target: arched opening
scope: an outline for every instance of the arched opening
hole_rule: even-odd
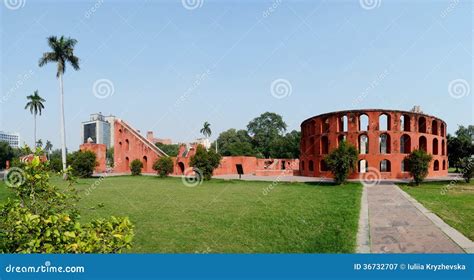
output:
[[[442,165],[443,170],[446,170],[446,162],[447,161],[443,160]]]
[[[390,135],[386,134],[381,134],[379,137],[379,150],[381,154],[390,154],[391,152],[391,147],[390,143],[391,143],[390,139]]]
[[[359,117],[359,131],[368,131],[369,129],[369,117],[365,114],[361,114]]]
[[[309,162],[309,166],[308,167],[310,172],[314,171],[314,164],[313,160],[310,160]]]
[[[433,155],[438,155],[438,148],[439,144],[438,139],[434,138],[432,142],[432,151]]]
[[[122,129],[119,129],[119,133],[122,133]]]
[[[358,166],[358,172],[361,173],[366,173],[368,169],[368,161],[364,159],[360,160],[359,159]]]
[[[130,162],[129,157],[126,157],[125,160],[126,170],[130,170]]]
[[[147,156],[143,156],[143,161],[142,159],[143,165],[143,170],[144,172],[148,171],[148,160]]]
[[[433,166],[434,171],[439,171],[439,162],[440,161],[436,160],[434,162],[434,168]]]
[[[345,115],[338,118],[338,132],[347,132],[348,128],[348,119]]]
[[[321,139],[321,150],[320,148],[321,154],[328,154],[329,150],[329,141],[327,136],[323,136]]]
[[[382,113],[379,117],[379,131],[386,131],[390,130],[390,116],[388,114],[384,113]]]
[[[419,149],[424,151],[427,152],[427,141],[426,137],[422,136],[419,139]]]
[[[409,135],[405,134],[401,136],[400,143],[400,153],[408,154],[411,153],[411,139]]]
[[[178,166],[180,171],[180,174],[184,174],[185,168],[184,163],[182,162],[178,162]]]
[[[338,146],[344,141],[346,141],[346,135],[339,135],[338,138]]]
[[[432,134],[437,135],[438,135],[438,122],[435,120],[432,121],[431,130]]]
[[[445,127],[444,123],[441,123],[440,129],[440,133],[443,138],[445,135]]]
[[[400,127],[401,131],[407,131],[407,132],[411,131],[410,115],[405,114],[401,116],[400,121]]]
[[[323,120],[322,118],[321,129],[321,133],[325,133],[329,132],[329,127],[330,127],[329,123],[329,119],[328,118],[324,118]]]
[[[444,157],[445,153],[445,142],[446,141],[442,140],[441,145],[441,153]]]
[[[389,160],[383,159],[385,160],[380,161],[380,171],[383,172],[390,172],[391,170],[391,164]]]
[[[130,146],[129,141],[127,138],[125,141],[125,147],[126,151],[129,151],[130,150]]]
[[[404,172],[409,172],[409,168],[408,161],[407,159],[404,159],[401,164],[401,171]]]
[[[425,117],[419,117],[418,122],[418,132],[422,133],[426,133],[426,121]]]
[[[326,162],[323,160],[321,160],[320,163],[320,171],[324,172],[329,171],[329,169]]]
[[[369,150],[369,140],[367,135],[363,134],[359,136],[359,154],[368,154]]]

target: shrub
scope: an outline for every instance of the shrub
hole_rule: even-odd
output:
[[[210,180],[212,176],[214,169],[218,167],[220,163],[221,156],[212,150],[207,151],[203,146],[199,145],[198,144],[195,155],[191,157],[190,161],[190,165],[197,169],[198,173],[201,172],[204,180]]]
[[[108,220],[103,219],[93,220],[85,225],[79,222],[79,212],[75,205],[78,198],[75,190],[72,186],[75,182],[71,173],[68,177],[69,182],[68,187],[62,190],[49,183],[48,165],[40,162],[39,157],[35,157],[31,163],[27,163],[22,171],[17,173],[15,182],[10,187],[17,198],[9,199],[7,203],[0,207],[0,253],[118,253],[126,248],[130,248],[133,237],[133,226],[127,218],[120,218],[112,217]]]
[[[173,172],[173,160],[169,157],[161,157],[154,162],[153,167],[154,170],[158,172],[157,173],[161,178],[169,176],[167,175]]]
[[[142,167],[143,169],[143,163],[138,159],[136,159],[132,161],[130,165],[131,173],[134,177],[135,176],[141,175]]]
[[[93,173],[95,168],[98,164],[96,160],[96,156],[94,152],[90,151],[79,151],[72,153],[69,157],[68,162],[72,170],[72,174],[77,177],[91,177]]]
[[[470,157],[466,157],[461,160],[461,167],[462,175],[466,183],[470,183],[470,180],[473,176],[474,178],[474,159]]]
[[[325,159],[326,164],[333,174],[335,183],[339,185],[345,183],[350,173],[353,172],[356,167],[357,162],[358,158],[358,153],[357,149],[353,146],[342,141],[338,148],[332,151]]]
[[[428,154],[423,150],[414,150],[411,154],[406,157],[406,161],[410,174],[413,178],[415,185],[419,185],[426,177],[428,174],[431,159],[432,161],[432,156]]]
[[[56,150],[52,152],[49,157],[49,166],[51,171],[56,172],[61,172],[63,167],[62,168],[61,150]]]

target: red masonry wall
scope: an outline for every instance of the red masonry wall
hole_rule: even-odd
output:
[[[101,173],[106,172],[106,146],[105,144],[85,143],[80,145],[80,150],[83,151],[91,151],[95,153],[98,164],[95,169],[96,174],[97,173]]]

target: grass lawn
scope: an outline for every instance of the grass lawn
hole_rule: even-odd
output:
[[[447,182],[427,182],[417,187],[402,185],[402,189],[408,193],[421,203],[428,209],[433,212],[441,218],[448,224],[456,229],[472,240],[474,240],[474,183],[468,184],[461,182],[451,185]],[[441,194],[442,190],[446,190],[447,185],[449,187],[445,194]]]
[[[272,184],[268,182],[225,181],[215,179],[193,188],[184,186],[179,178],[162,178],[147,176],[106,177],[88,196],[86,190],[99,179],[81,179],[77,187],[82,198],[79,204],[83,221],[112,215],[119,216],[128,216],[134,224],[136,234],[131,252],[202,253],[236,252],[243,253],[287,253],[339,252],[349,253],[355,251],[361,191],[360,184],[350,184],[340,187],[299,183],[279,183],[264,196],[262,191]],[[0,182],[0,199],[6,199],[5,185]],[[62,180],[56,177],[51,181],[58,185],[63,184]],[[102,202],[104,207],[98,207]]]

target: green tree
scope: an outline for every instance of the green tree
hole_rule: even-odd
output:
[[[199,144],[196,149],[196,154],[191,157],[190,161],[190,165],[195,168],[200,172],[204,180],[210,180],[212,177],[214,169],[218,167],[220,163],[222,157],[213,150],[211,148],[209,151]]]
[[[14,150],[7,142],[1,141],[0,142],[0,169],[2,169],[6,168],[6,161],[11,161],[15,155],[15,151]]]
[[[252,145],[252,138],[247,134],[249,133],[245,130],[230,129],[219,134],[219,136],[216,141],[217,141],[219,146],[219,154],[226,156],[255,156],[256,153]],[[215,150],[216,142],[212,142],[211,149]]]
[[[474,125],[467,126],[469,127],[459,126],[459,127],[454,136],[448,134],[447,138],[447,142],[448,156],[450,166],[455,167],[457,172],[459,172],[459,168],[461,168],[462,160],[467,157],[469,157],[474,154],[474,147],[473,143],[474,135]]]
[[[169,156],[174,157],[178,156],[179,146],[178,144],[165,144],[158,142],[154,144]]]
[[[43,142],[42,139],[38,139],[36,142],[36,148],[41,148],[42,150],[43,146]]]
[[[109,166],[113,167],[114,165],[114,147],[113,147],[106,149],[106,159]]]
[[[158,172],[157,173],[158,175],[163,178],[168,176],[169,174],[173,172],[173,160],[169,157],[160,157],[155,161],[153,165],[153,169]]]
[[[337,149],[334,150],[324,159],[328,167],[334,175],[334,179],[335,183],[339,185],[345,183],[350,173],[354,171],[356,167],[358,159],[358,151],[354,146],[342,141]]]
[[[262,153],[264,157],[268,158],[271,154],[271,143],[273,142],[286,131],[287,126],[280,115],[274,113],[266,112],[249,122],[247,129],[253,140],[254,147],[258,152]]]
[[[300,150],[300,136],[301,138],[300,132],[294,130],[284,136],[278,136],[270,145],[270,157],[275,158],[299,158]]]
[[[52,143],[48,140],[47,139],[45,146],[45,148],[44,148],[48,156],[48,159],[50,155],[53,147]]]
[[[61,151],[60,149],[56,149],[51,152],[49,156],[49,167],[51,171],[57,172],[61,172],[62,170]],[[69,155],[69,159],[70,161],[70,157]]]
[[[55,36],[51,36],[47,38],[48,44],[52,51],[48,52],[45,52],[39,61],[39,66],[41,67],[49,63],[56,63],[57,67],[56,75],[59,80],[60,94],[60,101],[61,139],[62,159],[63,171],[67,169],[66,162],[67,158],[66,143],[65,120],[64,107],[64,99],[63,78],[66,68],[66,64],[69,63],[75,70],[79,70],[79,58],[74,55],[74,50],[77,40],[61,36],[59,39]],[[63,176],[68,176],[65,172]]]
[[[466,182],[466,183],[470,183],[471,178],[474,176],[474,158],[470,157],[466,157],[461,161],[462,175]]]
[[[432,155],[428,154],[423,150],[414,150],[411,154],[406,157],[406,164],[408,165],[408,169],[412,177],[414,182],[417,186],[425,179],[428,174],[429,170],[430,162],[432,159]]]
[[[204,123],[202,129],[201,128],[200,133],[204,135],[207,139],[208,138],[211,136],[212,132],[210,126],[211,126],[207,121],[205,122]]]
[[[141,175],[142,170],[143,166],[143,163],[138,159],[134,159],[130,164],[131,174],[132,176],[136,176]]]
[[[96,160],[96,154],[91,151],[77,151],[69,155],[68,159],[68,163],[72,170],[72,174],[77,177],[81,177],[85,178],[87,177],[91,177],[93,173],[95,168],[98,164]]]
[[[43,102],[47,101],[40,96],[39,97],[38,90],[35,90],[33,94],[28,96],[27,97],[28,102],[25,106],[25,109],[29,109],[30,113],[34,115],[34,141],[35,145],[37,145],[36,134],[37,130],[36,127],[37,114],[41,115],[42,111],[43,108],[44,110],[44,105]]]

